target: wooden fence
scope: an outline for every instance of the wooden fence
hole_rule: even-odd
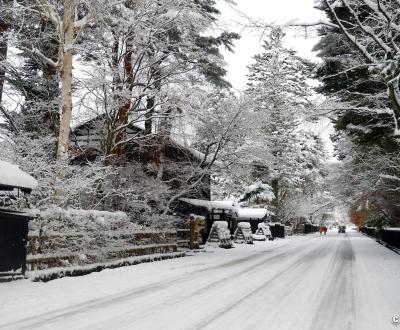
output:
[[[379,243],[387,247],[400,254],[400,228],[387,228],[379,230],[375,228],[371,227],[360,227],[360,231],[368,236],[375,238]]]

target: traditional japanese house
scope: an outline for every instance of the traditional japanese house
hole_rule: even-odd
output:
[[[191,172],[196,173],[192,179],[195,182],[201,174],[201,180],[197,189],[186,194],[185,197],[210,199],[210,178],[209,174],[204,175],[202,169],[208,163],[205,159],[205,155],[200,152],[169,136],[163,138],[162,145],[163,151],[161,160],[160,153],[160,136],[156,134],[146,134],[144,129],[137,124],[130,124],[126,127],[121,159],[125,166],[129,166],[129,162],[137,162],[142,164],[146,173],[153,176],[157,176],[160,166],[162,166],[162,178],[164,182],[168,181],[168,185],[173,189],[179,190],[183,181],[178,179]],[[107,154],[108,144],[108,132],[107,123],[105,115],[100,115],[77,126],[71,131],[71,150],[72,162],[76,164],[83,163],[87,160],[93,160],[100,156]]]

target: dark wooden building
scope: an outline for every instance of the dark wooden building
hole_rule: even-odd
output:
[[[173,189],[179,190],[181,187],[181,182],[180,178],[187,176],[194,171],[202,172],[199,164],[204,163],[204,155],[200,152],[186,145],[171,137],[166,137],[163,141],[163,157],[162,161],[163,171],[162,179]],[[106,155],[108,137],[107,121],[105,115],[100,115],[79,125],[74,128],[71,133],[71,150],[72,162],[76,164],[83,163],[87,160],[93,160],[102,155]],[[124,139],[123,150],[123,161],[125,166],[129,166],[129,162],[136,162],[142,164],[146,173],[153,176],[157,175],[156,171],[160,161],[159,158],[160,136],[157,134],[150,134],[146,135],[144,129],[136,124],[129,124],[126,129]],[[203,175],[199,188],[194,192],[185,195],[185,197],[200,198],[209,200],[211,195],[210,186],[210,175]],[[197,180],[196,175],[193,180]]]

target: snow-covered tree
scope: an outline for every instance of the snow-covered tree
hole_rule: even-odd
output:
[[[229,85],[224,76],[226,72],[219,47],[222,46],[232,50],[232,40],[239,38],[236,34],[224,32],[216,36],[208,35],[208,30],[215,25],[219,13],[213,1],[162,1],[147,0],[142,2],[110,3],[101,13],[103,20],[87,29],[83,36],[82,51],[85,55],[83,58],[85,65],[102,66],[103,79],[98,79],[99,75],[97,70],[92,71],[96,78],[91,80],[90,85],[93,89],[93,82],[98,82],[96,89],[105,93],[99,101],[99,106],[105,108],[108,132],[106,147],[106,154],[120,156],[126,140],[125,128],[132,123],[144,123],[145,134],[169,135],[168,128],[157,129],[170,120],[163,117],[172,118],[185,109],[177,108],[176,103],[185,104],[185,97],[178,97],[174,90],[190,88],[196,85],[206,84],[204,79],[219,87],[225,87]],[[165,137],[154,138],[153,142],[146,141],[142,143],[154,143],[154,139],[161,142]]]
[[[318,90],[339,103],[334,108],[333,117],[337,132],[334,136],[337,155],[345,164],[339,167],[340,176],[336,179],[346,183],[337,187],[343,199],[350,203],[351,209],[363,208],[367,200],[370,205],[374,204],[377,210],[385,210],[386,214],[392,214],[397,204],[397,187],[395,159],[399,149],[398,134],[399,103],[398,36],[397,13],[400,3],[391,1],[337,1],[323,0],[318,3],[319,8],[326,12],[328,19],[319,30],[322,38],[315,48],[322,59],[322,63],[317,70],[317,75],[323,84]]]
[[[367,68],[372,72],[376,73],[379,78],[378,84],[383,83],[387,89],[388,100],[390,104],[390,108],[394,115],[396,133],[398,128],[397,122],[400,115],[399,79],[400,69],[398,58],[400,54],[398,45],[399,41],[398,36],[400,29],[397,20],[397,13],[400,8],[399,2],[387,0],[376,1],[358,0],[321,0],[319,2],[321,7],[327,11],[332,22],[326,22],[327,29],[337,29],[341,34],[358,54],[358,63],[352,68],[347,69],[349,72],[353,70],[358,71],[362,68]]]
[[[42,61],[56,69],[60,76],[61,88],[60,117],[57,157],[59,160],[68,161],[69,136],[72,112],[72,68],[74,47],[81,31],[87,24],[90,18],[89,7],[86,3],[80,3],[74,0],[64,0],[61,7],[59,3],[49,0],[37,0],[33,5],[25,2],[18,3],[18,14],[25,15],[36,14],[46,19],[48,23],[52,24],[56,33],[58,47],[55,59],[45,55],[33,42],[24,49],[39,57]]]
[[[289,105],[306,108],[310,105],[310,98],[312,90],[307,83],[307,80],[310,76],[313,65],[308,61],[298,56],[295,51],[287,48],[283,44],[285,35],[283,29],[278,27],[272,30],[267,39],[262,43],[263,53],[254,56],[254,63],[249,66],[249,72],[248,76],[249,82],[247,89],[248,92],[253,92],[254,100],[259,106],[261,111],[266,108],[281,107],[285,105]]]
[[[1,7],[0,20],[0,107],[1,107],[3,93],[5,81],[6,65],[8,49],[8,35],[11,29],[12,17],[13,1],[7,0],[2,0],[0,3]],[[1,113],[4,111],[0,108]]]
[[[291,194],[299,193],[305,187],[304,182],[308,173],[308,164],[312,168],[319,165],[309,163],[307,148],[318,148],[316,143],[311,143],[307,145],[305,132],[299,128],[300,121],[304,119],[306,110],[310,108],[310,97],[312,90],[305,80],[310,76],[312,65],[305,60],[297,56],[295,52],[284,47],[283,42],[284,33],[279,27],[272,30],[268,40],[263,43],[264,53],[255,57],[255,63],[249,67],[249,78],[250,82],[247,90],[252,111],[256,114],[261,125],[259,134],[264,146],[264,161],[255,160],[254,164],[253,177],[270,186],[274,196],[272,204],[276,219],[283,219],[288,217],[283,214],[285,208],[284,205]]]

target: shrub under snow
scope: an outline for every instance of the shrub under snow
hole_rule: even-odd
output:
[[[92,260],[86,260],[86,256],[91,255],[96,255],[96,261],[108,260],[110,253],[118,254],[116,251],[138,245],[166,244],[175,243],[175,232],[159,231],[143,231],[143,228],[130,220],[126,214],[122,212],[111,212],[91,210],[87,210],[65,209],[54,207],[41,212],[39,216],[31,223],[29,244],[28,249],[30,254],[39,255],[59,256],[62,255],[66,257],[79,254],[80,263],[90,263]]]
[[[112,212],[93,210],[89,210],[65,209],[57,207],[53,207],[40,212],[39,216],[33,221],[31,229],[47,232],[67,233],[72,232],[94,232],[105,231],[128,230],[139,230],[140,226],[131,222],[125,212]]]

